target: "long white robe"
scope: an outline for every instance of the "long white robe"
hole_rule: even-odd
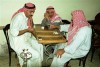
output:
[[[23,30],[28,28],[27,23],[28,18],[25,16],[24,12],[20,12],[22,13],[18,13],[12,20],[10,26],[9,37],[10,41],[10,45],[12,49],[14,49],[18,56],[20,65],[22,66],[23,62],[23,60],[20,56],[20,54],[23,50],[24,49],[28,49],[28,51],[32,54],[32,58],[28,60],[28,64],[27,62],[28,66],[29,67],[41,67],[41,63],[43,59],[43,45],[38,43],[34,36],[32,36],[32,34],[28,32],[25,33],[19,36],[18,35],[20,30]]]
[[[59,49],[65,48],[64,49],[65,52],[60,59],[60,56],[58,59],[57,56],[54,56],[54,58],[52,62],[51,67],[64,67],[64,64],[70,60],[72,58],[79,58],[85,56],[89,51],[91,44],[91,38],[92,32],[91,27],[85,26],[86,27],[82,27],[76,34],[73,39],[73,40],[70,45],[67,45],[67,43],[63,43],[58,45],[56,45],[55,49],[54,53],[55,52]],[[60,27],[61,31],[66,31],[67,33],[69,26],[70,25],[62,25],[60,26],[61,28]]]

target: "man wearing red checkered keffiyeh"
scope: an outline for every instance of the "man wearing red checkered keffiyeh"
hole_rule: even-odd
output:
[[[68,32],[68,36],[67,34],[68,38],[67,37],[68,41],[67,43],[63,43],[58,45],[56,45],[54,53],[55,55],[53,61],[51,65],[51,67],[64,67],[64,64],[70,60],[70,59],[74,58],[78,58],[86,56],[89,51],[91,43],[91,39],[92,31],[90,24],[87,22],[84,14],[82,10],[76,10],[71,13],[72,17],[72,21],[70,25],[60,25],[60,29],[61,31],[65,31]]]
[[[42,23],[42,26],[52,25],[59,26],[61,24],[62,24],[61,18],[56,12],[53,6],[49,6],[49,8],[48,6],[44,15],[44,20],[43,18],[41,25]]]
[[[33,21],[32,17],[34,13],[36,8],[34,4],[32,3],[26,3],[24,6],[15,13],[14,14],[12,17],[11,21],[9,34],[10,44],[11,48],[17,53],[19,60],[20,66],[22,67],[23,65],[23,60],[20,56],[20,55],[23,51],[24,49],[28,49],[28,50],[32,55],[32,56],[27,62],[27,67],[41,67],[41,63],[43,59],[43,45],[38,43],[35,37],[34,32],[35,32],[33,26]]]

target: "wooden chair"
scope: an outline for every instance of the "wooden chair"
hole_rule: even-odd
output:
[[[62,19],[63,24],[70,24],[70,21],[66,20],[67,19]]]
[[[92,47],[92,50],[91,61],[92,62],[93,57],[96,50],[96,49],[100,48],[100,39],[95,39],[95,41]],[[100,58],[100,55],[99,56]]]
[[[11,66],[11,53],[14,52],[15,52],[10,46],[9,40],[8,31],[10,27],[10,24],[7,24],[3,29],[4,34],[7,42],[9,55],[9,67]],[[17,55],[14,56],[17,57]]]
[[[92,63],[93,56],[97,48],[100,48],[100,13],[99,13],[95,16],[94,23],[96,24],[92,25],[93,33],[93,37],[92,40],[93,38],[92,44],[91,51],[92,49],[91,61]],[[100,55],[99,53],[99,57],[100,59]]]
[[[91,63],[93,58],[93,57],[96,50],[96,49],[100,48],[100,29],[96,29],[99,28],[100,28],[100,26],[98,25],[94,25],[93,28],[94,33],[92,34],[94,34],[93,39],[91,50],[92,50],[91,59]],[[99,56],[100,58],[100,55]]]
[[[79,58],[72,59],[70,60],[66,63],[66,67],[68,67],[69,62],[72,60],[79,60],[79,66],[81,66],[81,61],[83,65],[83,67],[85,67],[85,65],[88,54],[86,56]]]

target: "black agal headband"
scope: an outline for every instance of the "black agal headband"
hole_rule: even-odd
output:
[[[34,7],[30,7],[25,4],[24,7],[28,9],[34,9],[35,7],[34,3],[33,6]]]
[[[45,10],[53,9],[55,8],[48,8]]]

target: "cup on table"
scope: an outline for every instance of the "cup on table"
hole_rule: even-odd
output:
[[[42,26],[41,29],[44,29],[44,26]]]

